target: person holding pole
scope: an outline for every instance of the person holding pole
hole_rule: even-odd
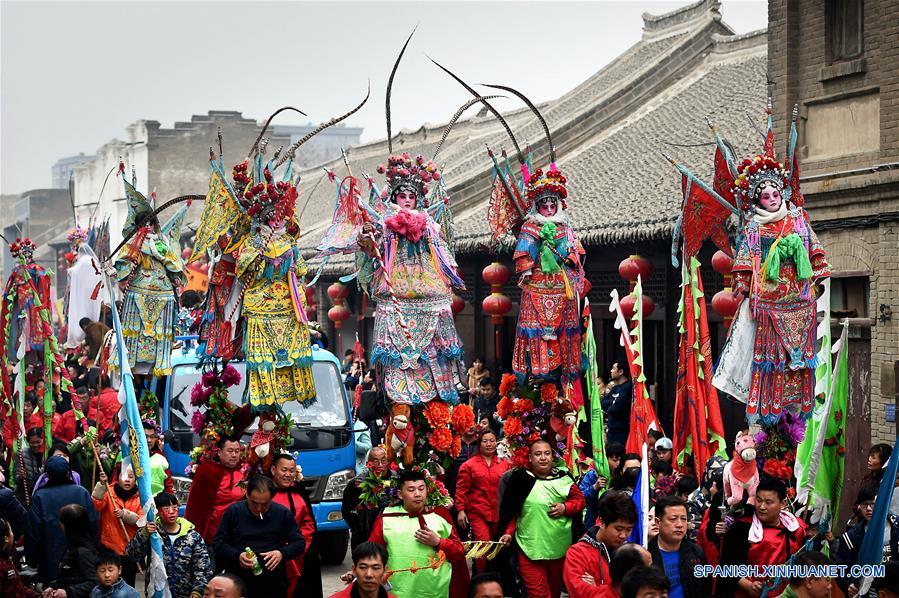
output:
[[[115,483],[111,485],[105,472],[101,469],[99,473],[99,481],[93,489],[92,496],[94,507],[99,514],[100,542],[106,547],[122,557],[122,577],[128,585],[134,586],[137,570],[136,562],[125,555],[125,547],[137,531],[136,524],[141,515],[141,502],[135,478],[131,470],[120,465],[115,470],[116,474]]]

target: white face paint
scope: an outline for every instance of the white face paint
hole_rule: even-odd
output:
[[[780,191],[774,185],[765,185],[762,189],[759,199],[759,202],[763,209],[769,212],[776,212],[780,209],[782,202],[782,196]]]
[[[555,215],[558,209],[557,202],[554,198],[549,200],[543,200],[538,203],[537,210],[539,214],[545,217],[551,217]]]
[[[399,191],[395,196],[395,201],[400,208],[407,209],[415,209],[417,201],[415,193],[408,191]]]

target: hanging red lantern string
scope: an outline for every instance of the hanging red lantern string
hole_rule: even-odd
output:
[[[498,262],[494,262],[482,270],[482,276],[485,282],[491,286],[491,294],[483,299],[482,306],[485,312],[490,315],[494,328],[494,355],[496,368],[501,365],[501,348],[500,327],[503,323],[505,315],[511,310],[512,304],[508,296],[502,293],[503,286],[511,279],[511,270],[506,266]]]
[[[316,321],[318,316],[315,293],[315,287],[306,287],[305,290],[306,306],[305,310],[308,321]]]
[[[454,318],[460,313],[464,310],[466,302],[459,296],[454,293],[452,296],[451,304],[451,308]]]
[[[343,322],[351,316],[350,311],[345,304],[345,300],[349,294],[349,290],[346,286],[339,282],[335,282],[327,288],[327,293],[332,302],[333,306],[329,310],[327,314],[329,319],[334,323],[335,329],[337,329],[338,343],[338,353],[343,354],[342,341],[339,332]]]
[[[637,254],[633,254],[620,262],[618,269],[620,276],[629,282],[630,293],[634,291],[638,277],[642,280],[644,285],[653,272],[653,267],[649,260]],[[629,320],[634,316],[636,299],[633,293],[629,295],[621,299],[620,304],[623,315]],[[643,317],[647,319],[654,311],[654,301],[648,295],[644,286],[642,299]]]

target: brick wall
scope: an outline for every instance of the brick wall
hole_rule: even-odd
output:
[[[770,92],[774,100],[775,131],[780,155],[786,138],[789,113],[795,103],[800,105],[800,130],[799,151],[806,204],[814,224],[820,225],[819,237],[829,253],[835,272],[866,272],[869,277],[870,358],[870,407],[857,416],[871,418],[871,442],[895,442],[897,424],[885,421],[885,405],[897,403],[895,365],[899,358],[899,220],[899,178],[895,166],[856,174],[848,171],[899,162],[899,17],[899,3],[895,0],[868,0],[864,2],[864,53],[856,60],[829,62],[826,32],[828,0],[769,0],[768,55]],[[808,121],[810,106],[829,106],[863,97],[879,99],[879,122],[862,123],[874,128],[880,148],[817,159],[807,157],[806,128],[817,125]],[[877,320],[880,304],[888,305],[897,316],[883,322]],[[859,225],[859,219],[867,219],[865,225]]]

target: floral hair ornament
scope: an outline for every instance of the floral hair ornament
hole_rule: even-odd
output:
[[[33,255],[37,248],[36,244],[31,239],[26,237],[27,238],[16,238],[14,242],[9,247],[10,254],[15,258],[23,258],[27,261],[31,261]]]
[[[76,249],[88,240],[90,235],[90,230],[76,225],[67,235],[67,241],[69,242],[73,249]]]

